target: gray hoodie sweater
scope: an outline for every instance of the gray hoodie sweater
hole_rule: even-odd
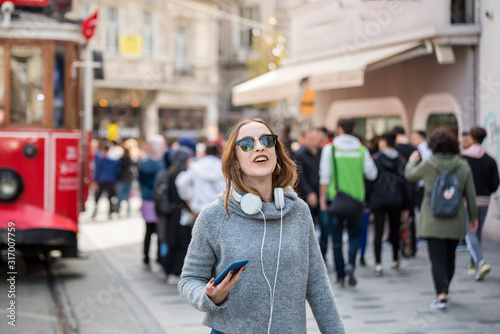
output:
[[[197,309],[206,313],[203,324],[225,334],[267,333],[270,311],[270,291],[262,272],[261,247],[264,231],[264,220],[261,213],[249,216],[242,211],[239,203],[230,195],[229,206],[230,219],[225,211],[222,198],[218,199],[203,210],[197,219],[193,231],[192,240],[188,250],[178,288],[182,296]],[[302,334],[306,333],[306,299],[309,303],[315,318],[322,333],[345,333],[343,323],[334,299],[333,293],[322,257],[308,206],[292,190],[286,190],[285,195],[285,207],[283,211],[283,230],[281,252],[275,294],[274,309],[270,333]],[[276,270],[279,243],[281,210],[277,210],[274,203],[263,203],[262,210],[266,218],[267,226],[263,257],[263,264],[266,275],[272,287]],[[232,261],[249,259],[246,269],[226,300],[219,306],[215,305],[205,293],[205,286],[209,280],[223,271]]]

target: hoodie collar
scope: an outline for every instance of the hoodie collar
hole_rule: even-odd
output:
[[[482,158],[485,154],[485,150],[483,146],[480,144],[476,144],[478,143],[471,145],[469,148],[465,149],[462,151],[462,155],[473,158],[478,159]]]
[[[361,143],[358,138],[352,135],[343,134],[336,137],[333,142],[333,145],[338,148],[345,151],[350,151],[358,149],[361,147]]]

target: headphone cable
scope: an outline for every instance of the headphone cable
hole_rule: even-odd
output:
[[[261,267],[263,275],[268,285],[270,292],[270,316],[268,325],[268,329],[267,333],[270,334],[271,325],[272,321],[274,304],[275,295],[275,291],[278,273],[280,258],[281,247],[282,241],[282,236],[283,214],[283,209],[281,208],[280,230],[280,234],[278,254],[277,263],[274,281],[273,288],[271,288],[271,285],[266,275],[264,270],[263,257],[263,252],[265,241],[267,226],[266,218],[261,209],[260,211],[264,219],[264,231],[262,243],[261,248]]]

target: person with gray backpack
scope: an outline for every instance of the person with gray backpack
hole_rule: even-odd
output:
[[[428,160],[421,162],[420,154],[416,151],[411,155],[405,170],[405,176],[408,181],[416,182],[423,179],[424,185],[424,196],[421,209],[421,218],[417,228],[417,235],[427,238],[429,256],[432,266],[432,274],[435,287],[436,297],[429,307],[434,310],[444,310],[447,306],[449,289],[455,270],[455,251],[459,241],[465,237],[466,225],[466,215],[462,199],[466,199],[469,220],[468,225],[470,231],[476,231],[478,224],[474,182],[470,166],[460,155],[459,144],[456,134],[448,128],[440,127],[432,132],[429,142],[433,155]]]

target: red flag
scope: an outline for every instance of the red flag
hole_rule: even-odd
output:
[[[91,39],[93,37],[97,23],[98,13],[96,10],[96,12],[85,20],[82,24],[82,32],[87,41]]]

